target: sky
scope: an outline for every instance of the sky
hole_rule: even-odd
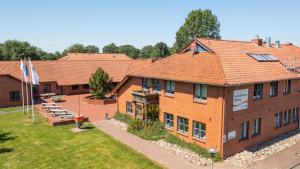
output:
[[[161,41],[166,43],[171,46],[175,41],[175,35],[190,11],[200,9],[210,9],[219,19],[221,26],[221,33],[222,39],[249,41],[257,35],[264,39],[268,36],[272,37],[272,41],[279,40],[283,43],[290,42],[300,46],[300,24],[299,20],[300,12],[300,0],[224,0],[41,0],[0,0],[0,44],[6,40],[11,39],[26,41],[48,52],[61,51],[73,44],[80,43],[87,45],[95,45],[101,48],[109,43],[114,43],[118,45],[130,44],[140,48],[146,45],[153,44]]]

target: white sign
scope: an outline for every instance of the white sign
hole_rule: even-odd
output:
[[[236,138],[236,131],[230,131],[232,132],[228,132],[228,141]]]
[[[247,109],[248,107],[248,89],[244,89],[240,90],[235,90],[233,96],[233,111],[237,111]]]

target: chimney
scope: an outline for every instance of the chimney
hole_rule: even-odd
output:
[[[279,48],[281,47],[280,41],[278,39],[276,42],[275,40],[276,47]]]
[[[263,44],[263,40],[258,37],[260,36],[256,36],[256,38],[251,40],[252,43],[258,46],[262,46]]]

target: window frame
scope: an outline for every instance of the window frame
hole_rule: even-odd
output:
[[[196,101],[206,101],[207,99],[207,85],[205,84],[194,83],[194,92],[193,99]],[[197,91],[197,86],[199,89],[199,94]]]
[[[175,81],[170,80],[166,80],[165,83],[165,94],[168,95],[174,95],[175,93]],[[173,87],[172,89],[172,85],[173,83]],[[169,87],[169,91],[168,89]]]
[[[270,97],[274,97],[278,95],[278,81],[274,81],[270,83],[270,90],[269,95]]]
[[[255,120],[254,118],[253,125],[253,130],[252,137],[257,136],[261,134],[261,118],[256,118]]]
[[[291,109],[284,111],[284,115],[283,118],[284,116],[283,121],[284,125],[286,125],[290,124],[291,120]]]
[[[159,79],[153,79],[153,82],[154,92],[161,92],[162,88],[162,81]],[[159,88],[160,89],[157,88],[158,86]]]
[[[294,109],[293,107],[292,116],[292,122],[297,122],[299,118],[299,107],[295,107]]]
[[[72,85],[71,87],[72,91],[77,90],[79,90],[79,85]]]
[[[263,99],[263,83],[257,83],[259,84],[254,84],[253,96],[253,100],[258,100]],[[260,94],[259,97],[256,95]]]
[[[126,101],[126,113],[128,114],[132,114],[133,112],[133,103],[131,102]],[[128,111],[128,109],[131,109],[131,111]],[[130,106],[127,105],[131,104],[130,105]]]
[[[89,89],[89,84],[85,84],[81,86],[84,88],[82,89]]]
[[[12,102],[16,102],[21,101],[21,95],[20,91],[9,91],[9,101]]]
[[[174,115],[170,113],[164,112],[164,126],[167,128],[171,128],[169,129],[174,128]]]
[[[240,125],[240,140],[239,138],[240,141],[247,140],[249,137],[249,121],[245,121],[247,122],[242,122]]]
[[[142,78],[142,89],[147,90],[151,89],[150,88],[151,82],[150,83],[150,78]]]
[[[51,83],[45,83],[43,86],[43,91],[44,93],[48,93],[51,92]]]
[[[292,81],[289,79],[287,80],[285,80],[284,83],[284,90],[283,94],[286,95],[291,93],[291,85]]]
[[[282,112],[276,112],[275,115],[275,128],[279,128],[282,127]]]
[[[177,116],[177,131],[178,131],[184,134],[188,134],[189,126],[189,119],[183,117]],[[180,128],[183,127],[183,130]]]
[[[192,133],[194,138],[200,139],[201,141],[205,142],[206,138],[206,125],[207,124],[196,121],[193,121],[193,133]],[[204,136],[201,135],[204,133]],[[198,124],[198,128],[197,126]]]

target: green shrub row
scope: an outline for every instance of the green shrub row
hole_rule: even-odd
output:
[[[203,157],[208,158],[210,158],[210,155],[207,150],[195,144],[191,143],[189,143],[181,139],[174,135],[169,133],[164,128],[164,124],[159,121],[149,122],[148,121],[146,126],[145,122],[139,119],[134,119],[132,118],[128,115],[124,113],[117,113],[114,117],[115,119],[125,123],[129,125],[128,126],[127,131],[137,136],[146,140],[155,140],[164,139],[166,142],[177,145],[184,148],[188,149]],[[214,161],[220,161],[221,159],[219,155],[215,156]]]

